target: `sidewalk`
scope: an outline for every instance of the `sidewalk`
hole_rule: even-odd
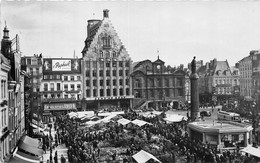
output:
[[[68,150],[65,145],[66,144],[60,144],[54,149],[52,149],[52,159],[53,163],[54,163],[54,158],[56,150],[58,154],[58,163],[62,162],[61,161],[61,156],[62,154],[65,158],[67,163],[68,161],[67,150]],[[46,154],[43,154],[42,159],[43,157],[42,161],[43,159],[43,163],[47,163],[47,160],[50,160],[50,150],[46,150]],[[53,138],[53,144],[55,141],[55,136],[56,130],[55,132],[54,127],[52,127],[51,132],[51,134]],[[53,125],[51,126],[54,126],[54,122]]]

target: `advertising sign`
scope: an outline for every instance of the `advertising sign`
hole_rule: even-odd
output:
[[[56,72],[73,73],[80,73],[81,63],[82,62],[78,59],[44,59],[43,62],[43,72],[51,72],[55,73]]]
[[[52,60],[52,71],[71,71],[71,60]]]
[[[76,108],[76,103],[56,103],[54,104],[44,104],[44,110],[48,110],[52,111],[55,110],[75,110]]]

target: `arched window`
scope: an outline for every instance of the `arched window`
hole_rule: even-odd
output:
[[[118,57],[116,55],[116,53],[117,52],[113,51],[113,58],[114,58]]]

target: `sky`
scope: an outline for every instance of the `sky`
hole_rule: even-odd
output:
[[[92,19],[103,19],[103,9],[109,9],[109,17],[123,44],[134,62],[150,59],[151,61],[155,61],[159,55],[160,59],[164,61],[166,65],[175,66],[182,64],[186,67],[192,60],[194,55],[199,60],[203,60],[204,64],[215,58],[220,61],[228,60],[230,66],[249,55],[250,50],[256,50],[260,49],[260,2],[256,1],[168,1],[159,0],[135,1],[118,0],[110,1],[78,0],[64,1],[56,0],[52,1],[36,0],[24,0],[20,1],[16,0],[2,0],[1,7],[1,32],[5,25],[5,20],[10,33],[10,37],[14,38],[17,33],[20,38],[20,48],[22,52],[22,56],[29,56],[42,53],[44,57],[72,58],[74,51],[79,58],[82,57],[81,52],[84,46],[84,42],[87,36],[87,20]]]

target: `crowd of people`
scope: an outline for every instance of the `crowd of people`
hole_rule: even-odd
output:
[[[111,163],[121,156],[122,156],[124,162],[134,162],[132,156],[142,149],[154,154],[158,159],[165,163],[170,162],[172,163],[177,162],[186,162],[195,163],[200,162],[211,163],[233,163],[256,162],[254,157],[250,157],[246,155],[241,155],[238,149],[236,152],[224,151],[221,155],[215,146],[208,144],[204,144],[199,140],[190,138],[187,132],[187,122],[183,121],[176,123],[167,124],[163,119],[165,117],[165,113],[159,116],[147,118],[139,115],[136,112],[129,110],[121,117],[131,120],[137,119],[146,121],[153,125],[146,125],[142,127],[134,127],[136,126],[127,127],[120,124],[115,121],[110,123],[106,123],[103,127],[97,129],[89,130],[80,129],[80,122],[76,119],[71,119],[65,115],[57,115],[54,127],[56,131],[54,147],[60,144],[65,144],[68,149],[68,162],[73,163],[78,163],[83,162],[94,163],[102,160],[101,153],[106,149],[101,146],[102,142],[109,142],[111,146],[118,147],[123,146],[124,150],[119,152],[115,151],[111,152],[108,159]],[[160,150],[154,153],[145,147],[155,141],[153,138],[155,136],[159,137]],[[45,149],[51,149],[52,147],[48,146],[49,142],[48,141],[54,139],[50,136],[45,139],[44,143]],[[133,135],[128,141],[125,141],[125,136]],[[140,139],[145,140],[140,142]],[[54,156],[54,163],[56,158]]]

